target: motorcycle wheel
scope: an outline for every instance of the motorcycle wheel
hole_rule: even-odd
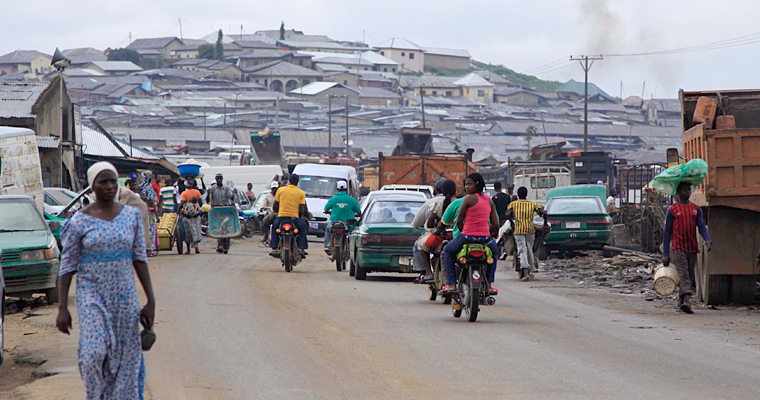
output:
[[[469,322],[475,322],[477,318],[479,310],[479,300],[480,296],[479,289],[473,288],[468,284],[465,284],[465,297],[466,301],[465,310]]]
[[[453,309],[452,307],[452,313],[455,318],[457,318],[461,317],[462,313],[462,310],[460,309]]]
[[[343,263],[343,256],[342,252],[343,248],[337,246],[333,248],[333,257],[335,261],[336,265],[336,268],[338,272],[342,271],[343,267],[342,265]]]
[[[250,238],[254,236],[255,232],[255,228],[253,222],[250,220],[246,220],[245,225],[244,235],[246,238]]]
[[[431,301],[435,301],[437,297],[437,289],[435,289],[432,285],[428,285],[429,299]]]
[[[291,250],[283,250],[281,254],[283,265],[284,263],[285,271],[288,272],[288,273],[292,271],[292,267],[291,262],[292,262],[291,257]]]

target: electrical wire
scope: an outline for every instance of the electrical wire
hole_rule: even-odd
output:
[[[542,75],[560,70],[565,69],[570,67],[575,66],[575,63],[568,63],[567,65],[563,65],[563,66],[551,69],[537,73],[538,74],[542,74]]]
[[[604,56],[611,57],[646,56],[655,55],[662,55],[679,54],[714,50],[752,44],[760,42],[760,32],[748,35],[699,45],[673,49],[647,52],[631,53],[604,54]]]
[[[569,57],[564,57],[559,59],[543,65],[531,68],[519,73],[522,74],[532,73],[535,70],[540,70],[545,68],[550,67],[562,62],[563,61],[567,61]]]

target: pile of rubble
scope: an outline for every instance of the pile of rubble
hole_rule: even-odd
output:
[[[584,287],[605,289],[610,292],[631,295],[636,295],[648,301],[659,300],[675,300],[677,295],[663,296],[654,291],[653,285],[655,269],[660,263],[648,258],[641,257],[634,255],[619,255],[612,258],[604,258],[597,252],[589,252],[589,255],[582,255],[560,259],[553,258],[540,263],[539,268],[534,274],[538,279],[571,281],[579,286]]]

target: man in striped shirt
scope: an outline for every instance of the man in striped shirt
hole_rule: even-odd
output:
[[[668,266],[671,260],[670,251],[673,253],[672,260],[679,274],[679,307],[681,311],[689,314],[693,313],[690,300],[693,289],[692,286],[695,281],[695,268],[699,247],[696,234],[698,229],[706,244],[707,252],[711,250],[712,245],[702,212],[700,207],[689,201],[691,194],[691,184],[682,181],[677,188],[676,196],[677,200],[667,211],[663,240],[663,265]]]
[[[535,238],[535,227],[533,223],[533,217],[535,212],[544,218],[544,226],[547,226],[546,213],[542,206],[526,199],[528,191],[526,187],[521,187],[517,190],[518,200],[509,203],[506,216],[514,227],[514,236],[518,249],[518,254],[520,258],[520,266],[519,277],[521,281],[528,281],[532,279],[531,270],[532,272],[536,265],[533,252],[533,246]]]

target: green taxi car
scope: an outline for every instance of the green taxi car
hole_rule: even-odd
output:
[[[46,222],[34,202],[28,196],[0,196],[0,248],[2,252],[1,266],[6,288],[6,294],[16,297],[28,297],[35,293],[45,293],[50,304],[57,302],[58,298],[57,281],[60,263],[59,259],[60,253],[52,230],[59,230],[60,223],[56,221]]]
[[[350,258],[350,273],[358,280],[365,280],[368,272],[418,272],[415,268],[413,256],[413,245],[424,230],[412,228],[411,223],[420,208],[425,202],[426,198],[390,196],[386,197],[378,196],[368,206],[349,238]]]
[[[550,228],[549,234],[544,238],[544,244],[537,250],[537,255],[540,260],[546,260],[553,251],[562,252],[566,250],[601,250],[604,246],[613,244],[612,221],[607,212],[603,201],[606,195],[606,187],[598,185],[575,185],[553,189],[548,192],[546,209]],[[533,221],[537,229],[537,236],[542,234],[543,219],[537,216]],[[605,250],[605,257],[613,255]]]

